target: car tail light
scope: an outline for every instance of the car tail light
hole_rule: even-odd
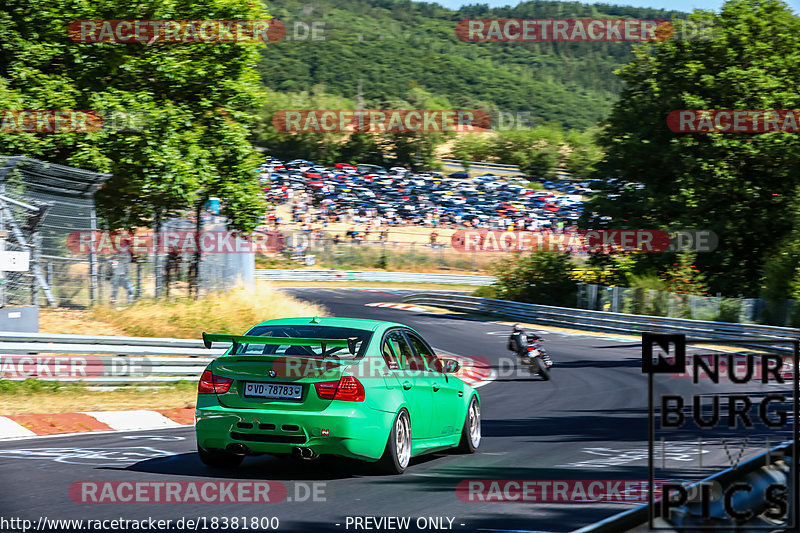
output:
[[[534,351],[535,349],[535,347],[533,346],[528,346],[527,349],[527,351]]]
[[[220,394],[227,393],[234,379],[215,376],[210,370],[205,370],[202,375],[198,387],[198,394],[213,394],[215,393]]]
[[[315,383],[315,388],[317,392],[318,397],[322,399],[333,400],[339,383],[338,381],[329,381],[327,382],[321,382]]]
[[[338,381],[332,381],[315,383],[315,388],[320,399],[360,402],[365,401],[365,389],[358,379],[352,376],[344,376]]]

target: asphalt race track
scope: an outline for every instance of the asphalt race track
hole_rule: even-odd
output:
[[[292,289],[293,294],[327,305],[333,315],[399,321],[416,329],[436,348],[464,356],[485,356],[498,373],[496,379],[481,388],[483,441],[476,455],[438,454],[417,459],[403,476],[377,476],[361,463],[323,458],[322,462],[299,462],[263,456],[246,458],[239,470],[232,472],[208,469],[198,461],[192,428],[40,438],[0,442],[0,515],[36,520],[40,517],[87,519],[143,518],[170,519],[206,517],[279,517],[279,531],[355,531],[351,517],[410,517],[413,531],[418,517],[442,517],[443,528],[459,531],[570,531],[635,506],[640,503],[569,503],[461,501],[455,487],[464,480],[646,480],[648,475],[647,378],[641,371],[641,344],[612,338],[541,331],[554,364],[552,381],[546,382],[504,365],[507,326],[449,316],[377,307],[365,307],[366,303],[400,301],[400,290]],[[75,481],[130,481],[276,480],[286,485],[288,499],[273,504],[154,503],[75,503],[68,492]],[[721,448],[705,448],[701,467],[695,445],[697,433],[683,432],[665,444],[664,471],[659,471],[659,478],[688,479],[703,477],[727,467],[726,455]],[[671,379],[666,386],[678,389],[691,387],[691,379]],[[307,489],[316,487],[320,501],[309,501]],[[749,446],[743,453],[744,459],[764,450]]]

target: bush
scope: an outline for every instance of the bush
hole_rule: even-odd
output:
[[[490,285],[488,286],[480,286],[470,295],[474,297],[489,298],[495,299],[498,298],[497,290],[495,286]]]
[[[740,301],[737,299],[730,298],[732,299],[725,299],[720,302],[720,308],[719,315],[713,321],[728,322],[738,322],[740,313]]]
[[[494,274],[498,279],[494,287],[498,298],[536,304],[563,306],[574,306],[577,293],[577,282],[573,279],[571,274],[573,267],[568,254],[541,252],[537,252],[526,256],[517,257],[503,261],[494,268]]]
[[[35,379],[26,379],[21,381],[0,380],[0,393],[5,394],[24,394],[24,395],[42,392],[57,392],[62,389],[63,384],[53,381],[46,381]],[[76,387],[81,385],[71,385]]]

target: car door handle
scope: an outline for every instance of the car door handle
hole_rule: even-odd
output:
[[[459,397],[463,397],[463,391],[459,391],[458,394]]]
[[[441,387],[437,384],[433,384],[433,391],[435,392],[439,390],[440,388]]]
[[[407,390],[411,389],[413,385],[412,384],[410,381],[406,381],[404,382],[403,383],[403,387],[406,391]]]

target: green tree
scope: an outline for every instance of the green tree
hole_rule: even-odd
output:
[[[673,133],[667,128],[666,118],[672,110],[695,109],[797,109],[800,103],[797,87],[800,80],[800,19],[780,0],[728,0],[719,13],[697,12],[690,17],[693,22],[715,28],[709,39],[671,40],[644,45],[636,49],[634,60],[619,72],[626,86],[605,127],[601,143],[607,156],[598,169],[601,176],[615,178],[585,211],[612,216],[618,226],[645,228],[710,228],[720,237],[718,250],[697,256],[697,266],[707,277],[711,292],[757,295],[766,258],[774,254],[792,227],[792,218],[786,216],[800,180],[800,140],[796,134],[773,132],[759,134],[695,133]],[[644,260],[664,271],[674,257],[669,254],[652,254]]]
[[[493,138],[491,143],[493,156],[498,161],[519,166],[522,171],[530,175],[549,177],[553,176],[553,168],[560,166],[562,159],[562,147],[564,143],[563,131],[558,127],[542,125],[529,129],[516,129],[501,131]]]
[[[599,132],[596,127],[584,131],[574,130],[570,130],[567,134],[565,139],[567,147],[569,153],[563,163],[564,167],[568,172],[577,176],[586,177],[594,175],[597,166],[604,156],[596,140],[596,136]]]
[[[246,137],[254,117],[246,110],[258,107],[263,97],[254,68],[259,56],[259,44],[77,43],[69,39],[66,29],[75,20],[140,19],[264,19],[268,16],[261,6],[241,0],[187,0],[131,2],[127,0],[71,0],[56,4],[35,0],[8,0],[0,10],[0,109],[99,110],[108,118],[111,111],[141,114],[144,127],[122,132],[109,127],[88,133],[0,133],[0,153],[21,153],[50,161],[114,174],[97,195],[98,211],[108,229],[131,228],[152,223],[157,230],[163,220],[195,205],[198,200],[225,189],[224,208],[233,228],[249,230],[257,224],[264,207],[257,190],[256,159]]]
[[[703,296],[707,295],[708,291],[708,287],[706,281],[706,277],[695,265],[697,254],[693,252],[685,252],[678,254],[677,261],[672,264],[668,271],[664,274],[663,279],[666,285],[666,290],[670,292]]]
[[[314,87],[311,91],[291,92],[279,92],[267,90],[268,96],[264,105],[259,111],[259,120],[254,136],[254,143],[264,148],[269,154],[284,159],[305,158],[322,164],[331,165],[343,158],[350,160],[355,154],[354,146],[358,146],[359,142],[353,142],[346,151],[344,147],[350,134],[338,131],[326,132],[309,131],[291,132],[279,131],[272,120],[280,111],[301,110],[332,110],[355,109],[356,105],[353,100],[326,93],[322,85]],[[366,140],[355,132],[353,141]],[[364,147],[375,144],[367,142]]]
[[[492,154],[490,142],[486,134],[480,133],[473,133],[461,135],[456,139],[451,148],[450,155],[455,159],[459,160],[480,162],[483,161],[489,161]]]
[[[576,296],[577,284],[572,275],[573,266],[570,260],[569,254],[554,252],[536,252],[531,254],[507,259],[500,262],[494,269],[493,273],[497,278],[494,288],[498,298],[530,303],[561,306],[574,306]]]

